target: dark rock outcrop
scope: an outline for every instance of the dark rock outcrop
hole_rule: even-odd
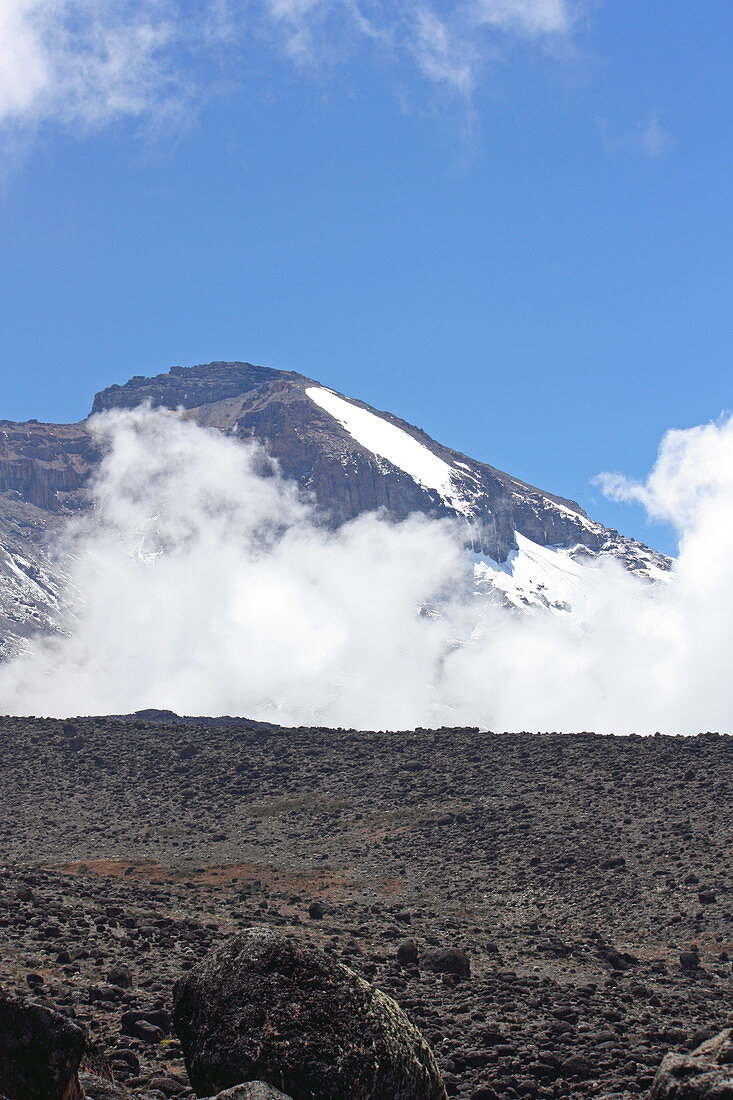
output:
[[[350,971],[322,954],[264,927],[223,943],[178,982],[174,991],[174,1024],[182,1044],[190,1081],[198,1096],[206,1096],[241,1082],[262,1080],[290,1094],[294,1100],[369,1100],[442,1100],[446,1096],[441,1076],[427,1043],[392,999]]]
[[[733,1100],[733,1029],[727,1029],[712,1038],[704,1042],[689,1054],[670,1053],[666,1055],[655,1076],[651,1092],[652,1100]]]
[[[205,365],[188,368],[174,366],[166,373],[151,377],[135,376],[123,385],[113,385],[95,395],[92,407],[92,415],[114,409],[137,407],[147,401],[154,407],[191,409],[219,403],[238,396],[277,384],[281,385],[293,382],[309,382],[304,376],[295,372],[283,371],[248,363],[216,361]]]
[[[79,1100],[82,1094],[78,1083],[77,1072],[85,1048],[86,1036],[81,1029],[59,1014],[41,1006],[14,999],[0,991],[0,1093],[10,1100]]]
[[[700,961],[698,949],[694,946],[688,950],[681,952],[679,958],[680,965],[683,970],[692,971],[697,970],[700,965]]]

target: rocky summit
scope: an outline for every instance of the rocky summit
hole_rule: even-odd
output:
[[[414,730],[398,733],[277,727],[232,719],[192,719],[149,713],[116,718],[0,719],[0,1096],[20,1100],[45,1087],[47,1100],[86,1094],[88,1100],[158,1100],[220,1095],[230,1100],[406,1099],[422,1079],[425,1099],[445,1093],[463,1100],[637,1100],[731,1100],[733,1001],[733,738],[709,734],[688,738],[492,734],[473,729]]]
[[[498,593],[513,604],[562,604],[562,597],[547,588],[547,570],[533,558],[542,547],[557,550],[548,573],[590,556],[610,556],[643,577],[657,578],[670,567],[667,558],[591,520],[575,502],[556,496],[444,446],[391,413],[377,411],[297,373],[246,364],[218,362],[189,368],[176,367],[151,379],[138,376],[95,395],[91,415],[148,404],[155,408],[180,409],[185,417],[240,441],[258,440],[284,473],[315,498],[323,524],[337,525],[379,508],[398,521],[415,512],[455,519],[464,531],[466,545],[474,551],[482,581],[491,585],[499,578]],[[66,583],[66,563],[54,549],[54,537],[67,521],[90,507],[89,483],[103,456],[88,419],[74,425],[0,422],[0,657],[14,654],[33,633],[62,630],[76,598]],[[525,586],[512,583],[512,561],[523,554],[540,572]]]

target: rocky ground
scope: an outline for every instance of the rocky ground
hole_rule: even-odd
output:
[[[656,1068],[667,1050],[687,1050],[733,1021],[733,739],[705,733],[697,738],[495,735],[468,729],[390,733],[275,728],[236,720],[198,722],[133,718],[65,721],[0,718],[0,987],[52,1006],[82,1023],[112,1060],[116,1078],[148,1097],[191,1096],[179,1044],[169,1025],[172,983],[225,935],[263,922],[313,943],[393,995],[428,1038],[452,1095],[469,1098],[629,1097],[647,1093]],[[471,955],[471,978],[435,973],[396,956],[407,940],[423,954],[432,947],[462,947]]]

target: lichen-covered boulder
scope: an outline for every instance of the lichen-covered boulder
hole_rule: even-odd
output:
[[[198,1096],[211,1096],[238,1083],[264,1081],[297,1100],[445,1100],[446,1094],[438,1066],[425,1040],[392,999],[344,967],[311,948],[270,929],[254,929],[217,947],[175,985],[173,1021],[182,1044],[190,1081]]]
[[[86,1038],[84,1031],[59,1014],[39,1005],[12,998],[0,990],[0,1095],[10,1100],[78,1100],[81,1096],[77,1072],[85,1048]]]
[[[655,1076],[651,1091],[652,1100],[733,1100],[733,1029],[727,1029],[704,1042],[689,1054],[670,1053],[665,1056]]]

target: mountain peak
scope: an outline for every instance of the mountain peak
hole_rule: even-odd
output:
[[[217,361],[190,367],[173,366],[166,372],[150,378],[138,374],[122,385],[113,385],[95,394],[91,415],[114,408],[134,408],[148,400],[156,407],[192,409],[248,393],[263,385],[270,385],[277,381],[294,382],[311,382],[299,373],[242,362]]]
[[[152,378],[136,375],[123,385],[113,385],[95,395],[92,412],[134,408],[148,402],[154,407],[185,410],[187,419],[246,444],[254,439],[276,461],[284,477],[296,483],[318,506],[318,522],[335,528],[366,513],[380,512],[399,522],[416,513],[454,521],[475,558],[474,573],[478,589],[492,589],[502,601],[517,607],[537,605],[560,609],[570,606],[584,559],[613,557],[629,571],[648,579],[658,579],[668,571],[670,562],[652,550],[595,522],[574,502],[542,490],[482,462],[448,448],[391,412],[382,412],[297,373],[247,363],[218,361],[186,368],[177,366]],[[62,565],[49,557],[48,548],[69,517],[92,508],[94,476],[104,455],[88,422],[70,425],[4,423],[0,438],[0,660],[35,632],[60,630],[65,589]]]

